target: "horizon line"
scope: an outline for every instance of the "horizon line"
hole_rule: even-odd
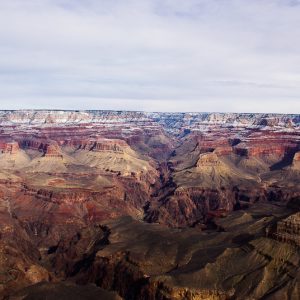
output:
[[[125,112],[144,113],[148,113],[171,114],[238,114],[247,115],[251,114],[262,115],[285,115],[300,116],[300,113],[289,113],[267,112],[237,112],[227,111],[229,112],[223,111],[193,111],[195,112],[189,111],[179,111],[175,112],[169,111],[160,111],[138,110],[133,110],[127,109],[129,110],[119,109],[74,109],[52,108],[19,108],[17,109],[0,109],[0,112],[4,112],[25,111],[46,111],[51,112],[49,111],[74,112],[91,112],[95,111],[108,112]]]

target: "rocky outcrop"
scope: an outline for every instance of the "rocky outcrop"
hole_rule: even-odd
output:
[[[0,145],[0,153],[2,153],[7,154],[5,153],[11,154],[13,155],[18,153],[20,149],[19,146],[20,145],[16,142],[1,142]]]
[[[300,152],[298,152],[296,153],[295,154],[293,159],[295,163],[296,162],[300,161]]]
[[[289,243],[294,244],[300,247],[300,214],[299,212],[297,213],[292,215],[287,218],[282,220],[277,223],[277,228],[275,234],[276,239],[280,241]]]
[[[44,156],[47,157],[57,158],[61,158],[64,156],[61,153],[59,146],[55,144],[49,144],[51,145],[47,145],[45,150]]]
[[[197,163],[197,167],[206,167],[219,166],[221,163],[219,159],[217,154],[215,153],[204,153],[206,154],[201,154],[199,159]]]
[[[300,151],[299,151],[295,153],[293,157],[292,164],[292,166],[296,169],[300,169]]]

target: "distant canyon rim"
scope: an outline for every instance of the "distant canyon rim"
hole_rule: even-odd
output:
[[[0,299],[101,299],[162,299],[300,299],[300,213],[300,115],[241,113],[153,113],[124,111],[20,110],[2,110],[0,114]]]

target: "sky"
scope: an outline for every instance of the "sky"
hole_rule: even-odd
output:
[[[211,111],[300,113],[300,0],[21,0],[0,0],[0,109],[97,109],[206,112]]]

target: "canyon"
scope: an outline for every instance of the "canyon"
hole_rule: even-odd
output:
[[[114,111],[19,110],[15,111],[0,111],[0,298],[11,299],[161,299],[299,299],[300,237],[299,207],[300,203],[300,115],[217,113],[173,113]]]

